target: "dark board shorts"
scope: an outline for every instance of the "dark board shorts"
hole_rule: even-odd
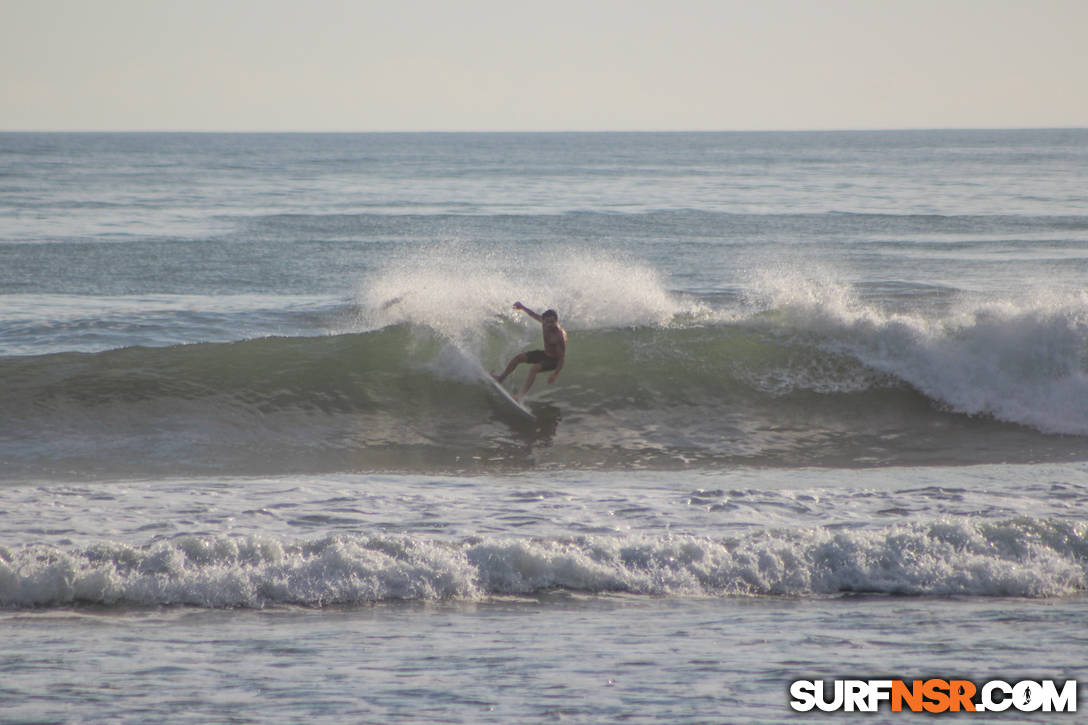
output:
[[[527,361],[532,364],[540,364],[540,371],[550,371],[556,369],[558,362],[555,358],[549,356],[542,350],[534,350],[526,353]]]

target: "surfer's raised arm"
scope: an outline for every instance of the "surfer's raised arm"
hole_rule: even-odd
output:
[[[520,310],[524,312],[538,322],[542,322],[542,316],[530,309],[525,306],[519,301],[513,304],[514,309]]]

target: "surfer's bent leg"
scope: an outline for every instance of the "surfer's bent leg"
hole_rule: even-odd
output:
[[[508,375],[515,370],[518,365],[527,361],[527,355],[523,352],[512,358],[505,370],[501,375],[492,375],[499,383],[503,382]]]

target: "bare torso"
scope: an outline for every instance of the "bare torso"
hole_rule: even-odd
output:
[[[551,325],[546,325],[543,330],[544,350],[547,355],[555,359],[561,359],[565,356],[566,334],[562,327],[557,324]]]

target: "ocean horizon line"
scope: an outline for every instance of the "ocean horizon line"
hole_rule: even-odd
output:
[[[0,134],[140,135],[320,135],[337,136],[360,135],[604,135],[735,134],[816,134],[859,133],[1000,132],[1088,131],[1088,125],[1050,126],[949,126],[857,127],[734,129],[693,128],[689,129],[478,129],[379,129],[357,130],[317,129],[189,129],[184,128],[112,129],[49,128],[45,129],[0,129]]]

